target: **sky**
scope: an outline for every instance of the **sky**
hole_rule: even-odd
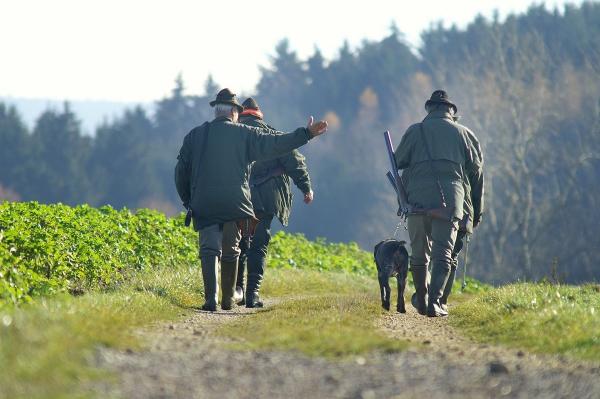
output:
[[[490,18],[497,9],[501,18],[512,12],[524,12],[531,5],[543,2],[520,0],[488,1],[402,1],[380,0],[358,1],[294,0],[231,0],[227,1],[149,0],[0,0],[0,97],[66,100],[104,100],[120,102],[150,102],[170,94],[176,76],[182,73],[188,94],[203,94],[205,80],[210,73],[221,87],[227,86],[239,93],[251,94],[259,77],[259,66],[268,66],[276,44],[286,37],[301,58],[307,58],[318,45],[326,59],[333,58],[346,39],[354,49],[364,40],[378,40],[389,34],[390,27],[394,22],[413,48],[418,49],[421,31],[440,21],[446,26],[465,27],[478,13]],[[550,8],[564,5],[566,1],[551,0],[544,2]],[[576,0],[568,3],[582,3]]]

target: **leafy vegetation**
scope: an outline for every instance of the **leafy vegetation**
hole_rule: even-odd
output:
[[[523,283],[504,286],[484,293],[455,307],[452,312],[451,323],[462,329],[472,337],[485,343],[497,343],[547,353],[558,353],[585,359],[600,360],[600,318],[597,314],[600,310],[600,289],[599,285],[567,286],[544,284],[527,284]]]
[[[36,203],[15,203],[5,202],[0,205],[0,302],[28,302],[33,296],[53,294],[66,291],[77,294],[94,287],[107,287],[123,280],[125,276],[136,271],[157,266],[190,265],[197,262],[197,235],[190,229],[182,228],[181,219],[168,219],[162,214],[149,210],[139,210],[135,214],[125,209],[118,211],[108,206],[97,209],[85,205],[74,207],[63,205],[43,205]]]
[[[373,275],[374,267],[373,254],[363,250],[355,243],[346,244],[340,243],[329,243],[323,239],[312,241],[307,239],[301,234],[287,234],[279,231],[272,239],[269,249],[269,257],[268,266],[274,268],[289,268],[308,269],[320,271],[343,271],[360,275]]]

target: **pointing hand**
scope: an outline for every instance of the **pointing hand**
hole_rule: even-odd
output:
[[[309,131],[312,138],[313,138],[322,134],[326,132],[327,128],[328,125],[326,121],[319,121],[315,123],[314,122],[314,118],[311,116],[308,121],[307,128]]]

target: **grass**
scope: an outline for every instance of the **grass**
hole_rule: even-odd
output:
[[[0,398],[41,398],[88,397],[86,388],[99,377],[108,377],[89,366],[98,345],[122,349],[139,347],[140,343],[131,333],[133,329],[156,321],[176,319],[189,308],[201,304],[201,281],[199,268],[178,268],[157,270],[136,275],[128,282],[108,292],[94,292],[78,297],[63,295],[37,299],[36,303],[0,310]]]
[[[541,353],[561,354],[576,358],[600,361],[600,285],[568,286],[523,283],[504,286],[481,294],[455,307],[449,321],[473,338],[481,342],[501,344],[512,347],[525,349]]]
[[[374,328],[374,323],[382,314],[376,280],[339,273],[321,273],[313,271],[279,270],[270,270],[264,289],[264,295],[271,297],[281,297],[284,301],[259,312],[253,318],[243,318],[222,326],[217,333],[236,339],[237,343],[232,345],[232,349],[254,350],[258,349],[298,351],[308,355],[335,358],[361,354],[374,350],[383,351],[398,351],[407,347],[407,343],[389,338]]]

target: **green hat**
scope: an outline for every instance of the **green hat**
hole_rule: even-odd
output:
[[[249,96],[242,104],[245,110],[246,109],[253,109],[257,110],[260,109],[258,104],[254,98],[250,97]]]
[[[213,107],[217,104],[223,104],[232,105],[236,107],[240,113],[243,111],[243,107],[239,103],[237,100],[236,94],[232,93],[228,88],[223,89],[217,94],[216,99],[210,102],[210,106]]]
[[[432,93],[432,94],[430,99],[426,101],[425,106],[426,110],[429,105],[436,104],[445,104],[451,106],[454,110],[455,115],[457,112],[457,106],[449,100],[446,91],[442,90],[437,90]]]

